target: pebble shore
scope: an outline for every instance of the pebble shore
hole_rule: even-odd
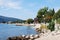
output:
[[[23,35],[15,37],[10,37],[6,40],[36,40],[34,39],[41,37],[37,34],[35,35]]]

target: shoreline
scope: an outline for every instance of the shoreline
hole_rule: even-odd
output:
[[[33,24],[26,24],[16,23],[16,26],[36,26]]]
[[[1,24],[15,24],[17,26],[35,26],[35,24],[31,24],[23,23],[0,23]]]
[[[41,35],[43,36],[39,36],[41,37],[34,40],[59,40],[60,40],[60,31],[59,29],[56,33],[56,31],[50,32],[43,34]],[[57,39],[57,38],[58,38],[59,39]]]

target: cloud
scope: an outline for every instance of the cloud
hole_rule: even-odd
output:
[[[16,9],[21,9],[22,7],[21,8],[17,2],[9,2],[5,5],[8,7]]]
[[[12,8],[17,9],[21,9],[22,8],[18,2],[15,2],[7,0],[0,0],[0,6],[3,7]]]
[[[4,5],[3,4],[3,0],[0,0],[0,6]]]

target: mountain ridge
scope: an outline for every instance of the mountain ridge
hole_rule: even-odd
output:
[[[21,19],[11,17],[1,16],[0,16],[0,23],[4,21],[5,22],[7,22],[12,21],[12,22],[17,20],[24,21]]]

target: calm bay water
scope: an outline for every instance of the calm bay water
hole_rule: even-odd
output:
[[[37,33],[34,28],[30,27],[20,26],[15,26],[15,24],[0,24],[0,40],[7,40],[8,37],[18,36],[23,35],[36,34]]]

